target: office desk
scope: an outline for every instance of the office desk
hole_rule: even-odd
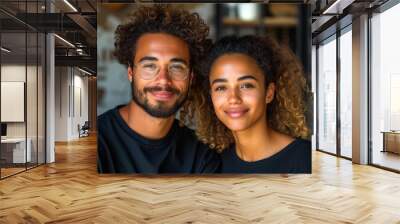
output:
[[[6,162],[13,163],[20,163],[31,162],[31,145],[32,143],[30,138],[27,138],[27,140],[25,143],[25,138],[7,138],[5,139],[1,139],[1,150],[2,150],[1,154],[2,158],[6,160]],[[26,142],[28,143],[26,149],[26,154],[25,152],[25,148]]]
[[[383,133],[383,151],[381,152],[390,152],[400,154],[400,131],[385,131],[380,133]]]

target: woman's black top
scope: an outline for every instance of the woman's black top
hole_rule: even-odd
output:
[[[311,145],[310,141],[300,139],[296,139],[288,145],[283,149],[275,154],[267,158],[252,162],[246,162],[239,158],[237,154],[235,149],[235,145],[233,145],[229,148],[223,151],[221,155],[222,159],[222,173],[307,173],[311,173]]]

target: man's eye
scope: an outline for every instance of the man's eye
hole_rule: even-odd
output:
[[[254,88],[254,85],[250,83],[244,83],[240,85],[240,88],[243,89],[249,89]]]
[[[150,64],[145,64],[144,63],[143,68],[151,70],[153,70],[157,69],[157,65],[153,63],[148,63]]]
[[[184,71],[185,70],[185,66],[180,64],[172,64],[170,67],[171,70],[178,71]]]

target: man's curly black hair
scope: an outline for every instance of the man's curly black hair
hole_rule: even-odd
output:
[[[118,26],[115,32],[115,49],[114,54],[120,63],[128,66],[132,65],[137,41],[143,34],[150,33],[164,33],[176,36],[185,41],[188,45],[190,53],[190,61],[191,67],[195,72],[197,69],[197,64],[206,51],[205,49],[210,45],[210,40],[207,39],[209,32],[209,28],[197,13],[191,13],[187,11],[173,8],[168,5],[157,4],[152,6],[142,6],[136,10],[127,23]]]
[[[196,94],[200,89],[201,77],[196,74],[200,74],[200,63],[205,54],[212,45],[212,41],[208,39],[209,29],[207,25],[200,17],[197,13],[193,13],[180,9],[173,8],[169,5],[163,4],[156,4],[151,6],[141,6],[134,12],[127,23],[119,25],[115,32],[115,49],[114,54],[120,63],[128,66],[132,66],[135,53],[138,46],[136,46],[137,41],[143,34],[150,33],[166,33],[180,38],[188,44],[190,55],[190,66],[191,70],[195,75],[192,80],[188,98],[182,107],[180,113],[181,126],[185,122],[193,122],[194,106],[193,101],[197,100],[198,94]]]

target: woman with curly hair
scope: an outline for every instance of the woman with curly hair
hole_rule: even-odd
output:
[[[204,142],[221,153],[222,161],[222,173],[311,173],[311,145],[309,139],[309,130],[306,125],[305,111],[306,107],[305,101],[308,95],[306,81],[303,75],[302,68],[293,53],[288,49],[280,46],[270,37],[249,36],[241,37],[228,36],[220,40],[212,47],[204,64],[203,74],[207,76],[204,85],[204,95],[197,100],[198,108],[196,112],[198,137]]]

